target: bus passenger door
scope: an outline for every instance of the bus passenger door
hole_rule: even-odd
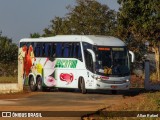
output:
[[[90,88],[88,89],[93,88],[94,84],[94,79],[93,81],[94,73],[94,57],[93,59],[94,55],[92,55],[93,53],[92,54],[93,51],[89,49],[88,49],[84,51],[85,61],[87,76],[87,78],[85,84],[86,82],[86,88]]]

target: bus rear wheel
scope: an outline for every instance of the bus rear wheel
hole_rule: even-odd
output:
[[[82,77],[80,84],[81,92],[82,94],[86,94],[87,92],[86,88],[85,87],[85,83],[83,78]]]
[[[35,82],[33,76],[32,76],[29,81],[30,90],[33,92],[37,90],[37,87]]]
[[[42,83],[42,79],[43,78],[39,77],[37,79],[37,90],[39,91],[43,91]]]

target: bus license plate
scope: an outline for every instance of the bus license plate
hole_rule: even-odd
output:
[[[111,88],[117,88],[117,86],[112,85]]]

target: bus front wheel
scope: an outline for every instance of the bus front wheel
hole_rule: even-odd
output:
[[[29,81],[30,90],[33,92],[37,90],[37,87],[35,82],[33,76],[32,76]]]
[[[80,85],[81,91],[82,94],[86,94],[87,92],[87,91],[85,87],[85,83],[83,78],[82,77]]]

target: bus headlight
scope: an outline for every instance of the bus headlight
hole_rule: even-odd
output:
[[[127,82],[129,82],[128,78],[126,81]]]
[[[102,79],[100,77],[96,77],[96,80],[100,81]]]

